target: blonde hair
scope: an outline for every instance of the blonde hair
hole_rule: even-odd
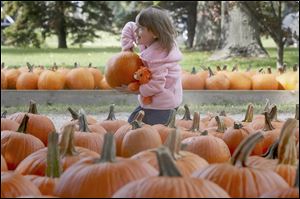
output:
[[[175,39],[177,35],[176,29],[173,25],[172,21],[167,12],[167,11],[157,6],[152,6],[142,10],[136,17],[136,21],[138,24],[147,28],[157,36],[157,41],[161,44],[162,48],[166,49],[169,53],[172,48],[174,44],[175,46]]]

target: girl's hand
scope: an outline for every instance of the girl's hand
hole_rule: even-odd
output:
[[[119,92],[126,94],[139,94],[139,91],[132,91],[128,89],[128,86],[123,84],[124,85],[122,85],[119,87],[117,87],[113,88]]]

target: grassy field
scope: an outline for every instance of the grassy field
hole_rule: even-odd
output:
[[[87,66],[90,62],[94,66],[100,67],[103,70],[109,58],[121,50],[120,46],[119,37],[114,35],[110,35],[107,33],[101,33],[102,38],[97,40],[93,43],[84,43],[81,49],[77,46],[71,46],[67,49],[56,49],[56,42],[55,38],[49,38],[41,49],[27,48],[18,48],[1,46],[1,61],[5,63],[5,65],[10,67],[15,66],[24,66],[28,62],[37,65],[43,65],[47,67],[52,66],[54,62],[59,66],[65,66],[72,67],[76,61],[81,66]],[[230,67],[237,63],[242,69],[247,68],[250,63],[253,67],[270,66],[275,68],[276,62],[276,49],[273,41],[270,39],[262,39],[263,44],[267,50],[270,56],[269,58],[234,58],[230,60],[222,61],[210,61],[207,59],[211,56],[212,52],[196,51],[189,51],[182,48],[183,55],[183,59],[180,63],[183,69],[190,71],[192,67],[209,66],[216,67],[214,66],[226,64]],[[284,60],[289,66],[299,62],[299,49],[291,47],[285,49]]]

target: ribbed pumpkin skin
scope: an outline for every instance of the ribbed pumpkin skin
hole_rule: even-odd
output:
[[[39,76],[36,74],[32,72],[25,72],[20,74],[16,82],[16,89],[19,90],[34,90],[38,88],[38,82]]]
[[[287,188],[288,184],[276,173],[270,170],[257,169],[245,167],[240,168],[226,163],[223,164],[214,164],[207,167],[192,174],[193,177],[199,178],[203,178],[211,181],[217,184],[225,190],[232,197],[242,198],[251,197],[258,197],[263,194],[270,191],[275,190],[279,188]]]
[[[1,172],[1,198],[14,198],[25,195],[40,196],[41,194],[38,188],[31,182],[23,176],[19,174],[8,171],[9,172]]]
[[[92,73],[92,72],[89,71],[88,68],[75,68],[68,72],[68,73],[66,77],[66,84],[69,89],[80,89],[78,90],[87,89],[94,89],[95,85],[94,84],[94,77]]]
[[[51,132],[55,131],[55,127],[54,124],[51,119],[50,119],[46,116],[42,115],[27,113],[27,114],[29,117],[28,123],[27,125],[26,132],[38,138],[47,146],[48,140],[48,134]],[[21,123],[25,114],[26,113],[15,113],[8,118],[17,122],[17,123]]]
[[[209,181],[201,179],[178,177],[151,177],[129,183],[116,192],[113,196],[113,198],[229,198],[228,194],[221,188],[215,184]]]
[[[1,118],[1,131],[8,130],[16,131],[18,129],[19,125],[20,124],[12,120],[4,118]]]
[[[1,134],[1,153],[5,159],[9,170],[14,170],[22,160],[32,153],[42,148],[44,148],[44,144],[37,138],[29,134],[17,133],[18,132],[8,131],[2,131]]]
[[[252,86],[253,90],[278,90],[278,83],[274,74],[257,74],[252,77]]]
[[[53,195],[53,193],[55,186],[58,182],[59,178],[46,177],[34,175],[26,175],[25,177],[38,187],[40,191],[43,195]]]
[[[107,197],[111,197],[116,191],[129,182],[137,180],[146,177],[150,176],[154,176],[158,174],[156,170],[148,164],[136,160],[126,159],[118,159],[117,157],[116,162],[111,163],[109,162],[101,163],[94,163],[95,159],[85,159],[74,165],[67,170],[61,175],[60,180],[55,189],[54,195],[61,197],[82,197],[87,198],[96,197],[100,198]]]
[[[38,89],[43,90],[60,90],[64,88],[65,82],[65,77],[61,74],[60,73],[48,70],[44,70],[39,77],[38,82]]]
[[[299,198],[299,188],[296,188],[291,187],[287,188],[280,188],[264,194],[259,198]]]
[[[108,60],[105,71],[105,77],[106,81],[112,88],[120,86],[123,84],[127,85],[131,82],[135,81],[134,77],[133,76],[134,72],[138,70],[140,66],[144,66],[143,65],[142,61],[136,53],[128,52],[120,52]]]
[[[32,175],[45,176],[46,174],[46,170],[47,162],[46,164],[47,154],[47,148],[44,148],[37,151],[24,159],[18,166],[15,171],[23,175]],[[85,148],[79,147],[75,147],[77,154],[74,156],[66,156],[61,158],[60,162],[62,166],[63,171],[64,171],[72,165],[84,158],[91,157],[95,158],[99,156],[99,154]]]

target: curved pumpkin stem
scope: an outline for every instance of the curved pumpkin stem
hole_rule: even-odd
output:
[[[171,156],[170,153],[169,149],[165,147],[161,147],[156,150],[155,150],[158,162],[159,168],[159,176],[176,177],[180,177],[182,176],[178,169],[177,169]]]
[[[252,122],[254,113],[254,109],[253,104],[250,103],[250,105],[249,103],[247,109],[244,120],[242,120],[242,122],[246,122],[248,123]]]
[[[133,120],[133,121],[137,121],[142,122],[143,119],[145,115],[145,112],[142,110],[138,112],[135,116]]]
[[[270,120],[273,121],[277,121],[278,122],[279,121],[277,115],[278,111],[277,110],[277,106],[274,104],[273,104],[271,109],[269,113]]]
[[[199,132],[200,130],[200,116],[199,112],[194,112],[193,121],[191,129],[188,131],[195,132]]]
[[[19,126],[16,132],[18,132],[26,134],[27,125],[29,120],[29,116],[26,114],[25,114],[20,125]]]
[[[219,132],[224,133],[225,132],[227,128],[225,124],[224,123],[224,118],[219,116],[216,116],[215,119],[217,123],[217,125],[218,127],[216,131]]]
[[[58,142],[59,134],[55,132],[53,132],[48,135],[48,144],[47,159],[46,176],[49,177],[55,178],[59,178],[61,173],[62,169],[60,165],[59,156]]]
[[[30,100],[30,104],[28,113],[34,114],[38,114],[36,102],[34,100]]]
[[[75,125],[73,124],[69,124],[65,126],[62,132],[62,137],[61,141],[59,145],[60,145],[60,153],[62,157],[69,156],[74,156],[78,154],[78,153],[75,148],[74,143],[74,139]]]
[[[269,113],[268,112],[264,112],[265,120],[265,125],[263,130],[266,131],[274,130],[275,129],[271,123],[270,116],[269,118]]]
[[[248,157],[252,151],[255,146],[255,144],[263,138],[263,134],[260,132],[255,133],[251,134],[240,143],[237,148],[234,152],[231,158],[231,164],[235,166],[246,167],[246,161]]]
[[[176,111],[177,110],[173,109],[172,108],[171,113],[167,122],[165,125],[166,126],[170,128],[175,128],[176,126],[175,127],[176,115]]]
[[[295,142],[294,130],[295,130],[299,122],[295,119],[293,119],[289,118],[284,124],[281,130],[280,139],[279,137],[278,156],[278,164],[283,164],[296,165],[297,163],[296,140]]]
[[[109,114],[106,120],[111,120],[112,121],[116,120],[115,113],[114,112],[115,104],[111,104],[113,105],[110,105],[109,112]]]
[[[263,157],[267,159],[278,159],[278,151],[279,139],[277,139],[268,149],[266,153],[261,155],[261,157]]]
[[[79,114],[79,119],[78,117],[79,123],[79,131],[84,132],[90,132],[90,130],[88,126],[88,124],[85,113],[83,109],[80,109]]]
[[[192,74],[196,74],[197,72],[195,67],[192,67],[191,75]]]
[[[211,77],[215,75],[210,67],[208,67],[209,75],[209,77]]]
[[[116,146],[114,137],[112,133],[106,133],[104,136],[104,144],[102,149],[101,158],[95,162],[101,163],[110,162],[112,163],[116,161]]]
[[[187,104],[184,105],[185,112],[183,118],[180,120],[192,120],[191,117],[190,109],[189,108]]]
[[[270,110],[270,108],[269,108],[271,104],[270,105],[270,101],[267,97],[266,102],[262,115],[264,112],[269,112]]]
[[[227,115],[225,111],[226,110],[222,110],[219,115],[220,116],[226,117]]]
[[[175,160],[176,160],[181,157],[179,154],[179,152],[181,148],[181,136],[180,131],[177,127],[176,129],[172,129],[167,138],[164,144],[163,145],[170,149],[171,155],[171,157]]]
[[[78,113],[77,113],[70,107],[67,108],[67,109],[71,114],[73,120],[77,120],[79,117]]]

